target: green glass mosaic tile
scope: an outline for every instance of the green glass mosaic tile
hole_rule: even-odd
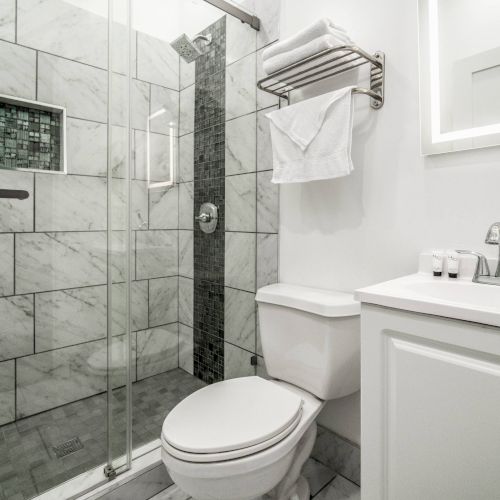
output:
[[[61,146],[62,118],[62,113],[26,107],[10,103],[0,102],[0,167],[7,168],[27,168],[52,171],[63,171]]]

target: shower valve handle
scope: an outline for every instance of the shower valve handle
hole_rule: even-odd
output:
[[[210,222],[212,219],[212,215],[208,213],[202,213],[198,216],[195,216],[195,220],[205,223]]]

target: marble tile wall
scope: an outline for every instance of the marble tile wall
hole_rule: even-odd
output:
[[[24,189],[30,194],[27,200],[0,200],[0,318],[0,425],[101,392],[106,389],[106,344],[108,305],[111,311],[112,332],[116,337],[116,384],[123,383],[124,334],[126,329],[126,185],[125,176],[127,137],[126,132],[125,30],[119,24],[114,27],[113,81],[114,100],[111,112],[111,168],[112,246],[108,257],[107,239],[108,97],[107,19],[62,0],[7,0],[0,2],[0,93],[67,107],[67,175],[0,170],[0,186],[9,189]],[[153,181],[167,180],[171,147],[177,148],[179,124],[180,59],[167,42],[134,31],[131,114],[133,151],[131,195],[132,258],[131,309],[134,378],[142,379],[181,366],[192,373],[192,331],[192,300],[189,295],[192,266],[192,172],[183,171],[183,178],[191,184],[180,189],[148,189],[148,175],[146,130],[149,116],[163,108],[167,111],[150,122],[150,176]],[[107,304],[107,265],[112,271],[112,302]],[[192,157],[192,135],[183,141],[185,154]],[[193,131],[192,119],[185,112],[181,122]],[[188,207],[179,225],[179,202]],[[178,331],[179,307],[185,325]],[[185,282],[179,283],[179,261]],[[179,360],[179,336],[182,348]]]

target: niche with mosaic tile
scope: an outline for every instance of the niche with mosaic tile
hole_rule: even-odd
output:
[[[58,173],[65,173],[65,108],[59,107],[7,96],[0,96],[0,168],[9,169],[34,170]]]

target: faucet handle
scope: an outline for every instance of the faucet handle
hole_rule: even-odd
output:
[[[470,250],[456,250],[457,253],[471,255],[477,257],[477,263],[475,271],[473,278],[473,281],[477,281],[478,278],[482,276],[490,276],[490,271],[488,261],[486,257],[482,254],[478,252]]]
[[[500,244],[500,222],[497,222],[492,224],[488,230],[485,240],[486,245],[487,244],[498,245]]]

